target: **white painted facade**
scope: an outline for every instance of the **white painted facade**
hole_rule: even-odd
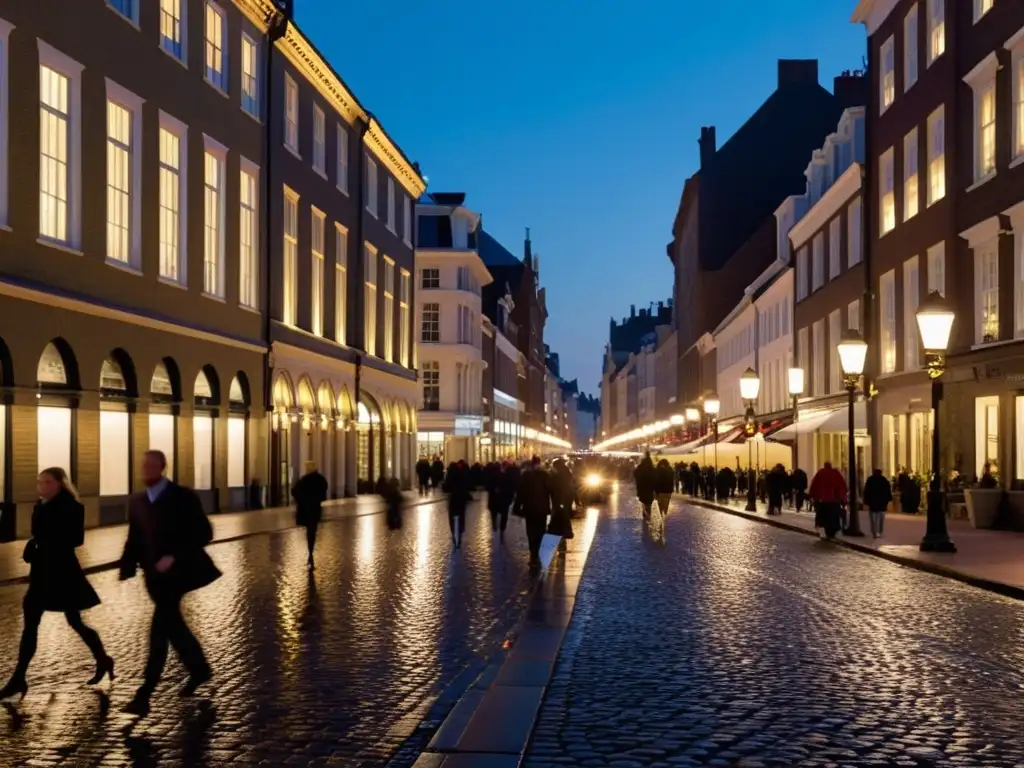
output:
[[[780,267],[781,271],[774,280],[753,302],[757,318],[757,371],[760,378],[759,402],[757,408],[758,414],[774,413],[790,407],[791,401],[788,392],[788,371],[793,361],[793,269],[788,267]]]
[[[717,351],[716,359],[717,369],[717,394],[720,401],[720,421],[745,414],[746,406],[741,396],[739,383],[740,377],[747,369],[757,367],[757,315],[755,307],[749,296],[745,297],[713,333],[714,345]]]

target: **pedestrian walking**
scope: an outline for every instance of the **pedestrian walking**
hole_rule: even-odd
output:
[[[402,526],[402,511],[403,499],[399,483],[397,478],[387,478],[382,474],[378,480],[375,491],[384,501],[386,505],[386,520],[389,530],[399,530]]]
[[[461,461],[457,464],[453,463],[449,465],[443,487],[444,491],[448,493],[448,505],[449,523],[454,550],[460,550],[465,529],[465,520],[467,507],[472,498],[470,490],[470,473],[464,462]]]
[[[821,470],[817,472],[812,480],[808,494],[815,504],[815,528],[827,538],[832,539],[841,528],[841,506],[847,499],[847,486],[842,474],[833,468],[830,462],[825,462]]]
[[[83,622],[80,612],[100,604],[100,599],[88,581],[74,551],[84,543],[84,508],[63,468],[53,467],[42,471],[36,480],[39,499],[34,508],[31,521],[32,538],[26,544],[23,557],[30,565],[29,587],[23,600],[23,627],[16,668],[10,680],[0,691],[0,700],[19,695],[23,698],[27,692],[27,670],[37,648],[39,626],[44,612],[60,612],[74,631],[80,636],[94,656],[97,669],[87,684],[96,685],[108,674],[112,682],[115,676],[113,659],[107,655],[98,633]]]
[[[651,506],[655,497],[655,488],[656,474],[654,464],[648,451],[634,470],[634,479],[637,497],[642,506],[644,519],[649,520],[651,512]]]
[[[173,646],[190,677],[179,695],[192,696],[200,686],[212,679],[212,672],[198,641],[185,622],[181,612],[181,601],[186,594],[210,584],[222,575],[204,549],[212,541],[213,531],[199,499],[193,491],[171,482],[164,474],[168,462],[162,451],[150,450],[145,453],[142,470],[145,490],[132,495],[129,504],[129,531],[120,564],[121,580],[132,578],[141,565],[147,590],[154,604],[144,682],[124,711],[144,717],[149,711],[149,701],[159,682],[165,666],[169,645]]]
[[[864,487],[863,500],[869,511],[871,530],[873,538],[880,538],[884,533],[884,525],[886,512],[893,497],[890,481],[886,478],[881,469],[876,468],[866,482]]]
[[[768,500],[767,515],[781,515],[783,499],[787,478],[785,469],[781,464],[777,464],[766,476],[766,484]]]
[[[571,522],[572,507],[576,497],[576,481],[566,462],[559,457],[553,463],[550,476],[552,492],[552,511],[548,533],[566,538],[574,538]]]
[[[655,484],[655,494],[661,516],[667,515],[672,494],[675,487],[675,476],[672,467],[666,459],[661,459],[656,467]]]
[[[418,461],[415,468],[418,480],[419,488],[419,492],[421,496],[428,494],[431,472],[431,466],[426,457],[421,457]]]
[[[806,472],[802,469],[798,467],[793,471],[791,480],[796,512],[802,511],[808,486],[808,478]]]
[[[549,475],[542,467],[539,457],[534,457],[527,470],[522,473],[515,503],[515,514],[524,518],[530,555],[530,569],[536,571],[541,565],[539,553],[552,503],[552,495]]]
[[[442,488],[445,476],[445,468],[439,456],[435,456],[431,466],[431,484],[433,489],[438,490]]]
[[[307,461],[304,465],[304,473],[292,489],[292,496],[296,504],[296,524],[305,528],[308,552],[307,566],[314,569],[314,553],[318,529],[322,519],[322,503],[326,501],[328,490],[328,483],[326,479],[317,469],[315,462]]]

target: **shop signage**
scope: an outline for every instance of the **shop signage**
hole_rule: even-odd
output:
[[[454,420],[454,435],[459,436],[474,436],[481,433],[483,428],[483,419],[479,416],[456,416]]]

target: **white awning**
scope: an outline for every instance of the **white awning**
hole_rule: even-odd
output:
[[[848,428],[848,405],[821,411],[814,411],[804,414],[798,414],[798,419],[792,424],[778,431],[771,436],[773,440],[789,440],[798,435],[810,434],[817,431],[832,432],[846,432]],[[865,430],[867,425],[866,402],[860,401],[854,404],[854,421],[856,430]]]

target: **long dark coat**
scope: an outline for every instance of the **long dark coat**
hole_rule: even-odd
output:
[[[33,511],[31,523],[32,539],[26,549],[26,556],[31,563],[29,588],[24,600],[48,611],[81,611],[99,605],[100,599],[88,581],[75,554],[75,549],[84,543],[84,507],[68,492],[63,490],[49,502],[38,502]]]
[[[322,504],[326,500],[328,491],[328,483],[325,477],[316,470],[302,476],[297,482],[292,490],[292,496],[296,503],[296,524],[302,526],[318,526],[322,517]]]
[[[652,461],[649,457],[644,457],[634,470],[634,475],[637,497],[642,504],[648,505],[653,503],[655,492],[656,475],[655,468]]]

